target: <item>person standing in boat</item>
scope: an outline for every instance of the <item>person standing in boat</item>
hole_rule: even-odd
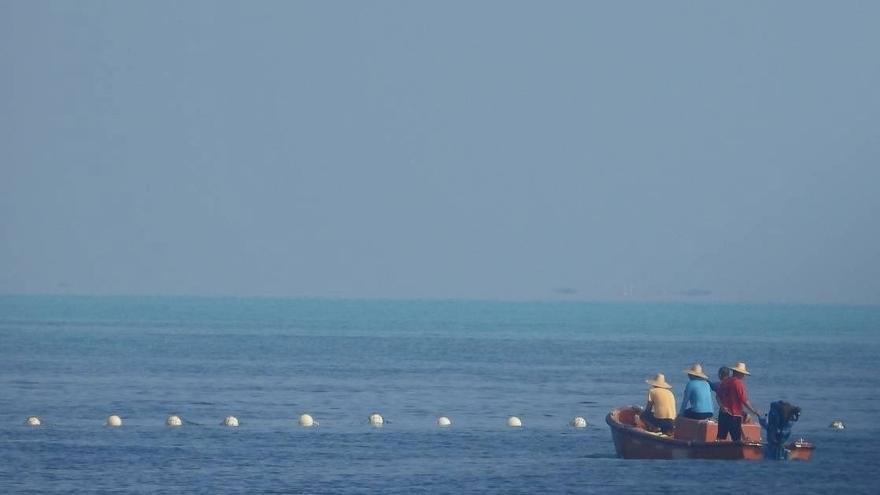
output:
[[[718,395],[719,388],[721,383],[731,375],[730,369],[726,365],[719,368],[717,373],[719,381],[708,381],[711,391],[715,393],[715,400],[719,407],[719,412],[721,408],[720,404],[721,404],[720,398]]]
[[[675,400],[674,396],[671,390],[672,386],[667,383],[664,374],[658,373],[653,379],[645,380],[651,387],[648,394],[647,404],[641,418],[648,426],[658,429],[664,434],[668,434],[672,432],[674,428],[674,421],[676,417]]]
[[[723,366],[718,369],[717,374],[719,381],[708,381],[712,392],[714,392],[717,394],[721,383],[731,375],[731,370],[727,366]]]
[[[724,440],[729,436],[734,441],[740,441],[742,437],[742,425],[746,417],[747,410],[757,417],[762,415],[750,404],[743,377],[750,375],[745,364],[741,362],[729,368],[733,375],[722,382],[718,389],[718,396],[720,404],[717,439]]]
[[[683,397],[680,409],[681,416],[692,419],[699,420],[710,419],[713,415],[712,392],[708,380],[708,376],[703,372],[701,364],[695,364],[689,369],[685,370],[689,380],[684,390]]]

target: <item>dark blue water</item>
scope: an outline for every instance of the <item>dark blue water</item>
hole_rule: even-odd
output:
[[[0,297],[0,492],[64,493],[85,491],[347,493],[561,493],[755,492],[770,488],[779,493],[876,493],[880,455],[876,449],[880,342],[880,308],[820,306],[285,300],[158,298]],[[814,460],[808,463],[694,461],[631,461],[616,459],[604,416],[613,406],[644,402],[647,376],[664,371],[679,395],[686,379],[682,370],[699,360],[709,368],[744,360],[754,374],[747,382],[754,403],[764,410],[777,398],[792,401],[805,410],[794,432],[818,444]],[[295,419],[307,411],[321,423],[312,430],[299,428]],[[367,415],[379,410],[389,423],[382,429],[369,428]],[[119,430],[102,427],[109,413],[121,414],[125,423]],[[189,424],[178,429],[164,427],[164,418],[175,412]],[[591,422],[586,430],[571,430],[566,423],[577,414]],[[504,426],[507,416],[520,415],[525,427],[518,431]],[[242,421],[238,430],[218,426],[231,413]],[[449,415],[454,426],[444,430],[434,426],[438,415]],[[22,426],[28,415],[41,416],[43,428]],[[837,417],[849,426],[841,431],[826,428]]]

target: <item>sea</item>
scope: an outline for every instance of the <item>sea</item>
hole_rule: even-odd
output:
[[[502,302],[453,300],[368,300],[159,297],[4,296],[0,298],[0,493],[529,493],[775,493],[880,493],[878,406],[880,402],[880,306],[683,303]],[[605,415],[615,406],[645,403],[648,377],[662,371],[679,399],[687,378],[683,370],[698,361],[708,370],[743,361],[753,373],[746,381],[753,404],[765,412],[773,400],[786,400],[803,408],[792,435],[812,441],[817,449],[810,462],[655,460],[617,459]],[[307,412],[320,423],[314,428],[298,427],[297,418]],[[371,427],[367,417],[376,411],[386,419],[383,428]],[[110,413],[122,416],[120,429],[103,426]],[[170,413],[183,418],[182,428],[164,426]],[[584,430],[568,426],[576,415],[588,420]],[[239,428],[220,426],[229,414],[239,418]],[[27,416],[40,416],[42,427],[24,426]],[[509,416],[520,417],[522,428],[507,427]],[[437,417],[450,417],[451,427],[438,428]],[[832,420],[843,420],[846,429],[829,429]]]

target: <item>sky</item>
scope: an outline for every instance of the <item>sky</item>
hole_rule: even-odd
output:
[[[529,300],[661,300],[880,304],[880,2],[748,1],[728,2],[294,1],[0,1],[0,293]]]

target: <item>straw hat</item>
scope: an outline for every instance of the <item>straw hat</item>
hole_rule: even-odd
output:
[[[735,366],[731,366],[728,368],[732,371],[740,373],[745,375],[749,375],[751,374],[747,369],[746,364],[742,362],[738,362]]]
[[[646,380],[646,383],[655,387],[670,389],[673,387],[667,383],[664,374],[659,373],[652,379]]]
[[[686,374],[694,376],[700,378],[708,380],[708,376],[704,373],[701,364],[697,363],[690,368],[684,371]]]

